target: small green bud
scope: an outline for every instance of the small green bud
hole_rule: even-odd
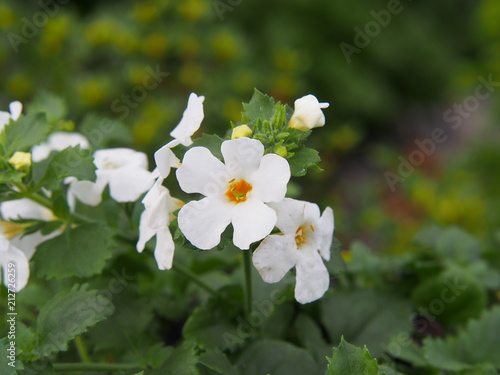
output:
[[[284,157],[285,159],[288,155],[288,152],[286,147],[284,146],[277,146],[279,147],[275,147],[274,152],[275,153],[280,156]]]

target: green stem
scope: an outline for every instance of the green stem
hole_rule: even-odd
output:
[[[134,369],[139,369],[142,367],[137,365],[131,364],[125,364],[103,363],[57,363],[53,365],[55,372],[73,372],[92,371],[96,372],[101,371],[124,371]]]
[[[248,319],[252,311],[252,306],[253,302],[252,295],[252,288],[251,265],[251,249],[247,250],[243,250],[243,261],[245,280],[245,312]]]
[[[75,345],[76,347],[80,358],[83,363],[90,363],[90,360],[88,352],[82,339],[81,336],[77,336],[75,339]]]
[[[19,189],[19,193],[24,197],[34,201],[47,208],[51,210],[52,210],[52,204],[50,200],[42,196],[27,190],[25,186],[20,184],[15,184],[15,186]]]
[[[194,274],[186,268],[185,268],[177,262],[175,264],[174,262],[172,269],[185,277],[206,291],[213,295],[216,295],[216,290],[215,290],[207,284],[201,280]]]

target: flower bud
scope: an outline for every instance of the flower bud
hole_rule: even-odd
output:
[[[7,161],[17,170],[29,170],[30,167],[32,162],[31,157],[31,153],[19,152],[19,151],[14,153],[14,155]]]
[[[242,125],[235,127],[232,132],[231,139],[241,138],[244,137],[248,137],[252,135],[252,130],[246,125]]]
[[[296,100],[294,104],[294,112],[288,126],[294,128],[305,131],[318,127],[322,127],[325,123],[325,118],[322,109],[328,107],[330,103],[319,103],[317,99],[314,95],[308,95]]]
[[[288,155],[288,151],[286,147],[284,146],[279,146],[274,149],[274,153],[282,157],[286,158]]]

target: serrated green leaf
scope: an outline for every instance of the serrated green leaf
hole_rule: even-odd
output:
[[[384,349],[384,344],[388,342],[390,338],[402,331],[411,331],[410,321],[411,311],[409,301],[390,293],[372,289],[355,289],[353,290],[339,290],[321,299],[321,320],[329,335],[331,342],[339,341],[342,336],[355,345],[366,345],[374,356],[380,355]]]
[[[73,176],[80,180],[86,180],[95,181],[96,176],[95,171],[96,168],[93,162],[93,158],[89,150],[85,149],[81,149],[79,145],[73,147],[69,147],[59,152],[52,152],[48,158],[38,163],[34,163],[32,173],[34,182],[52,190],[57,189],[61,180],[69,176]]]
[[[70,291],[60,293],[47,302],[47,303],[40,311],[37,321],[37,329],[38,343],[37,350],[41,356],[48,356],[55,352],[67,350],[68,341],[86,331],[100,321],[105,319],[113,313],[114,307],[110,301],[96,290],[87,290],[86,286],[75,285]]]
[[[41,244],[37,248],[33,260],[36,265],[37,274],[44,277],[58,279],[72,276],[87,277],[100,272],[103,268],[107,259],[111,256],[110,250],[114,243],[113,238],[113,233],[107,228],[99,224],[86,224],[73,228],[68,228],[64,233]]]
[[[52,126],[48,123],[44,114],[29,114],[31,115],[21,116],[16,122],[10,122],[4,129],[2,135],[5,140],[5,144],[7,148],[6,153],[8,157],[16,151],[28,151],[33,146],[40,143],[45,140],[52,129]]]
[[[250,126],[256,124],[259,118],[263,120],[271,121],[271,120],[275,114],[277,105],[274,99],[271,97],[262,93],[256,89],[254,89],[254,93],[249,103],[243,103],[244,112],[242,114],[242,123]]]
[[[20,365],[19,361],[15,358],[17,353],[16,350],[16,345],[11,345],[11,341],[6,337],[0,339],[0,348],[1,352],[0,359],[0,373],[3,375],[16,375],[16,369],[20,369],[19,365]],[[14,358],[10,357],[11,353],[10,348],[14,348]]]
[[[318,374],[318,368],[317,364],[308,352],[291,344],[281,341],[265,340],[261,340],[246,348],[242,354],[238,359],[237,363],[242,375],[268,374],[277,375],[304,374]]]
[[[287,159],[290,165],[291,173],[294,177],[303,176],[307,173],[307,169],[311,168],[317,171],[322,171],[322,169],[317,165],[321,160],[317,151],[313,149],[304,147],[297,148],[299,149],[294,150],[294,154],[291,158]]]
[[[53,365],[47,358],[41,358],[33,362],[26,363],[23,370],[18,373],[20,375],[54,375],[55,371]]]
[[[350,344],[345,340],[342,337],[338,348],[333,348],[333,353],[331,358],[327,357],[328,363],[328,368],[330,375],[379,375],[377,360],[371,356],[366,346],[363,349]]]
[[[19,183],[23,180],[22,179],[26,174],[25,172],[16,170],[13,170],[9,171],[4,171],[0,173],[0,184],[9,183]]]
[[[185,153],[187,152],[187,150],[193,147],[204,147],[208,148],[213,155],[222,161],[223,157],[221,151],[221,144],[225,140],[216,135],[212,135],[203,133],[202,136],[195,139],[194,140],[192,145],[188,147],[181,145],[172,148],[173,153],[182,161]]]
[[[472,370],[479,365],[486,365],[500,369],[500,340],[498,340],[498,332],[500,332],[500,307],[496,306],[490,310],[483,313],[479,319],[469,321],[465,328],[460,331],[456,336],[450,336],[444,339],[435,338],[428,338],[423,341],[423,348],[425,357],[432,366],[443,370],[456,371]]]
[[[198,359],[196,344],[190,341],[184,341],[181,345],[170,352],[170,354],[163,365],[158,369],[150,371],[145,371],[145,375],[199,375],[200,373],[197,367]]]

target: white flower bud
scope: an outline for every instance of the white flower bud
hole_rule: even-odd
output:
[[[327,108],[330,103],[319,103],[317,99],[314,95],[307,95],[296,100],[294,104],[294,112],[288,126],[294,128],[305,131],[318,127],[322,127],[325,123],[325,118],[322,109]]]

